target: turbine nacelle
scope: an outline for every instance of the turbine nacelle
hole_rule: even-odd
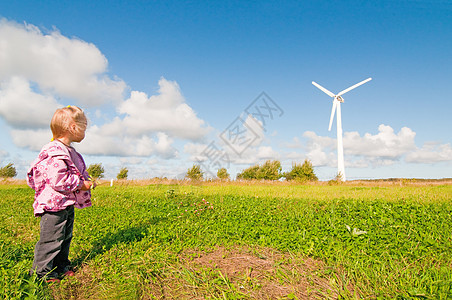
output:
[[[335,96],[334,99],[342,103],[344,103],[344,99],[340,96]]]

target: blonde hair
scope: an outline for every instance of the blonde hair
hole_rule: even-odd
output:
[[[86,130],[87,124],[87,119],[82,109],[76,106],[66,106],[68,107],[61,108],[56,110],[52,118],[50,125],[51,130],[53,134],[53,138],[55,139],[59,138],[63,136],[70,131],[73,135],[76,133],[71,131],[71,125],[75,122],[78,131]]]

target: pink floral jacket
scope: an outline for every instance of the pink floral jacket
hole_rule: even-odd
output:
[[[83,181],[89,178],[82,156],[71,147],[69,147],[56,140],[49,143],[43,147],[36,160],[32,163],[31,167],[27,173],[27,182],[30,187],[35,190],[35,199],[33,205],[35,217],[41,215],[46,211],[58,211],[63,210],[69,206],[73,205],[78,208],[82,208],[91,206],[91,195],[90,191],[83,191],[79,188],[83,185]]]

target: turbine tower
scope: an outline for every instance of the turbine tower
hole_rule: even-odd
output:
[[[338,175],[341,174],[341,180],[344,181],[346,180],[345,174],[343,150],[342,129],[341,110],[340,106],[344,101],[342,95],[369,81],[373,78],[369,78],[362,81],[340,92],[336,95],[320,85],[313,81],[312,84],[321,90],[328,95],[333,98],[333,103],[329,125],[329,131],[331,131],[332,124],[334,117],[335,112],[337,111],[337,143],[338,165]]]

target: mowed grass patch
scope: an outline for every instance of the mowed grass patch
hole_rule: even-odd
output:
[[[4,298],[21,298],[28,294],[38,298],[74,299],[161,299],[165,297],[200,298],[225,298],[261,299],[262,295],[267,295],[269,299],[282,298],[389,298],[402,297],[451,298],[452,268],[451,250],[452,186],[400,187],[323,186],[224,185],[212,186],[148,185],[150,186],[100,187],[94,191],[93,207],[76,211],[74,237],[71,249],[71,258],[77,269],[75,278],[68,278],[58,285],[46,286],[27,276],[33,257],[33,248],[39,236],[39,220],[32,216],[33,191],[25,186],[0,186],[0,217],[5,221],[0,228],[1,255],[0,266],[3,280],[0,295]],[[265,289],[279,291],[272,294]]]

